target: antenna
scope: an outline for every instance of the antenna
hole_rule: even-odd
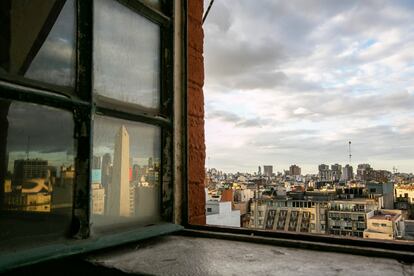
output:
[[[351,151],[351,141],[349,141],[349,164],[351,165],[352,156]]]
[[[27,143],[26,154],[26,158],[29,159],[30,145],[30,136],[28,136],[27,139]]]

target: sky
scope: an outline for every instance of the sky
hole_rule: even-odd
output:
[[[49,161],[49,165],[57,166],[66,165],[64,166],[74,165],[75,141],[73,138],[74,127],[73,116],[70,112],[40,105],[14,101],[10,106],[7,118],[9,123],[7,141],[8,163],[8,170],[13,171],[14,165],[14,161],[18,159],[26,159],[29,152],[29,159],[41,159]]]
[[[318,164],[351,164],[354,168],[361,163],[369,163],[375,169],[384,169],[392,171],[395,166],[399,172],[414,172],[414,109],[414,1],[395,0],[391,1],[374,0],[358,1],[300,0],[284,1],[270,0],[254,1],[248,0],[230,1],[216,0],[204,24],[204,40],[205,82],[204,86],[206,121],[205,125],[207,154],[206,167],[219,169],[228,172],[255,172],[258,166],[273,165],[275,172],[288,169],[291,164],[298,164],[302,169],[302,173],[317,173]],[[349,163],[348,141],[352,141],[352,159]],[[211,0],[205,0],[206,8]]]

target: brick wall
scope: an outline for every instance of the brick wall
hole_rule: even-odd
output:
[[[188,186],[189,224],[205,224],[206,220],[205,215],[205,194],[204,190],[205,166],[205,155],[204,122],[204,97],[203,93],[204,75],[203,46],[203,41],[204,35],[202,27],[203,5],[203,0],[188,0],[188,18],[187,20],[188,28],[188,120],[189,143]]]

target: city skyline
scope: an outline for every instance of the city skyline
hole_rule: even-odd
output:
[[[318,175],[318,167],[321,165],[327,165],[329,168],[333,165],[340,165],[342,170],[347,166],[351,166],[354,174],[355,174],[358,167],[358,165],[370,165],[371,168],[375,170],[383,170],[388,171],[392,173],[398,173],[413,174],[413,171],[399,171],[397,167],[394,167],[388,170],[386,169],[376,167],[369,163],[360,163],[352,165],[348,163],[344,163],[342,164],[337,162],[335,163],[328,163],[324,162],[326,163],[321,163],[314,166],[312,170],[308,171],[303,169],[303,167],[298,163],[293,163],[286,167],[282,167],[270,164],[260,164],[256,165],[255,169],[249,171],[245,170],[245,171],[241,170],[229,171],[224,170],[218,167],[213,167],[205,166],[206,170],[214,169],[223,173],[230,173],[232,174],[237,173],[258,174],[265,175],[264,170],[264,166],[271,166],[273,170],[273,174],[281,173],[284,174],[287,170],[289,173],[290,167],[294,166],[298,167],[301,172],[300,176],[301,175]]]
[[[298,1],[262,1],[260,6],[249,1],[225,2],[215,2],[205,23],[205,49],[204,54],[206,69],[204,95],[205,93],[207,166],[221,168],[227,171],[255,171],[258,164],[272,164],[277,168],[288,168],[290,164],[300,163],[304,173],[310,172],[319,164],[348,164],[348,141],[352,141],[352,166],[366,162],[376,168],[390,170],[396,166],[400,172],[412,172],[414,149],[412,142],[414,113],[412,109],[414,102],[414,88],[412,81],[414,74],[414,24],[412,20],[414,1]]]

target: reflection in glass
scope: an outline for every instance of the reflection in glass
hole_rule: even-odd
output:
[[[152,7],[159,10],[160,8],[161,10],[161,5],[160,0],[144,0],[143,2]]]
[[[115,1],[103,0],[101,1],[95,1],[94,24],[94,92],[104,97],[130,103],[138,104],[146,108],[157,109],[159,105],[160,55],[160,27]]]
[[[8,231],[0,231],[0,249],[5,244],[28,238],[41,240],[49,235],[63,236],[69,227],[72,210],[73,183],[75,175],[74,162],[73,118],[71,113],[53,108],[45,107],[33,104],[0,100],[0,203],[0,229]],[[30,227],[31,231],[27,233],[27,227]]]
[[[153,223],[159,220],[159,208],[160,186],[159,182],[160,162],[160,129],[156,126],[105,117],[96,116],[94,123],[94,144],[92,168],[91,210],[93,223],[98,226],[108,224],[127,222]]]
[[[0,16],[2,20],[2,24],[0,24],[0,75],[8,74],[22,76],[27,78],[45,82],[62,86],[69,86],[73,87],[75,83],[75,32],[76,28],[75,11],[75,0],[69,0],[65,1],[59,0],[31,1],[15,0],[4,0],[0,6]]]

